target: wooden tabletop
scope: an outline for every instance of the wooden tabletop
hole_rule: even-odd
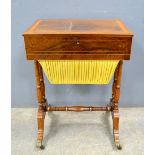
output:
[[[46,19],[42,20],[37,20],[29,29],[25,31],[23,35],[36,34],[96,34],[115,35],[133,35],[120,20],[116,19],[115,20],[103,19],[62,19]]]

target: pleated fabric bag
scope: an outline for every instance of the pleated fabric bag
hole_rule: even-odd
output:
[[[39,62],[41,65],[48,79],[51,84],[108,84],[110,81],[113,75],[119,61],[120,60],[39,60]]]

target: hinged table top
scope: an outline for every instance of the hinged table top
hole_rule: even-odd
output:
[[[35,34],[96,34],[115,35],[131,35],[132,37],[132,32],[129,31],[126,27],[121,21],[117,19],[114,20],[108,19],[69,19],[46,19],[42,20],[38,20],[26,31],[25,31],[24,35]]]

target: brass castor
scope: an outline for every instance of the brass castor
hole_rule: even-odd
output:
[[[36,147],[41,149],[42,150],[45,148],[43,144],[42,145],[42,141],[38,140],[36,146]]]
[[[122,145],[121,147],[120,143],[115,143],[116,146],[118,150],[122,150]]]

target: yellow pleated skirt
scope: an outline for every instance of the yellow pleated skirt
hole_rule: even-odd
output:
[[[48,79],[51,84],[108,84],[110,81],[113,75],[119,61],[120,60],[39,60],[39,62],[41,65]]]

